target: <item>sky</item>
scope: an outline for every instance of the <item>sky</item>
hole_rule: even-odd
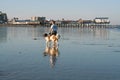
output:
[[[88,19],[92,20],[96,17],[109,17],[111,24],[118,25],[120,24],[120,0],[0,0],[0,11],[4,12],[2,13],[7,13],[8,19],[12,19],[14,17],[18,17],[20,19],[29,19],[33,16],[46,17],[46,19],[51,20],[49,19],[60,20],[63,18],[66,20],[77,20],[81,18],[85,20],[89,20]]]

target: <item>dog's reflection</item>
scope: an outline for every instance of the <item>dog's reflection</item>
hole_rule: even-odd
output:
[[[59,52],[58,47],[54,46],[50,47],[52,46],[46,46],[46,47],[43,54],[45,56],[49,56],[50,60],[50,63],[51,67],[54,67],[58,56],[59,56]]]

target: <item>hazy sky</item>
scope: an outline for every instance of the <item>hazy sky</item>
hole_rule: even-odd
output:
[[[62,18],[67,19],[77,20],[81,18],[84,19],[94,19],[96,17],[109,17],[111,24],[120,24],[120,0],[0,0],[0,11],[7,13],[9,19],[14,18],[12,17],[17,17],[21,19],[30,19],[30,17],[35,16],[43,16],[47,18],[48,19],[53,19],[57,20],[59,19],[61,20]]]

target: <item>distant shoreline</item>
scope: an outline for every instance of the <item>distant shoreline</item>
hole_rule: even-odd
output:
[[[33,27],[39,26],[42,27],[50,27],[50,25],[42,25],[38,24],[40,25],[36,25],[22,24],[0,24],[0,27],[28,27],[26,26]],[[120,27],[120,25],[97,25],[83,26],[70,26],[72,25],[66,26],[66,24],[62,24],[61,26],[58,25],[58,27],[91,27],[91,28],[98,27],[104,27],[111,28]]]
[[[28,25],[24,24],[0,24],[0,27],[9,27],[10,25],[10,27],[14,26],[12,27],[17,26],[42,26],[40,25],[30,25],[26,24]]]

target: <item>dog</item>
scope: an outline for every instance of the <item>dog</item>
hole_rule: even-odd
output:
[[[44,37],[46,41],[46,45],[49,46],[51,42],[53,45],[54,46],[58,45],[58,40],[60,39],[60,35],[59,34],[53,35],[45,33],[44,36]]]

